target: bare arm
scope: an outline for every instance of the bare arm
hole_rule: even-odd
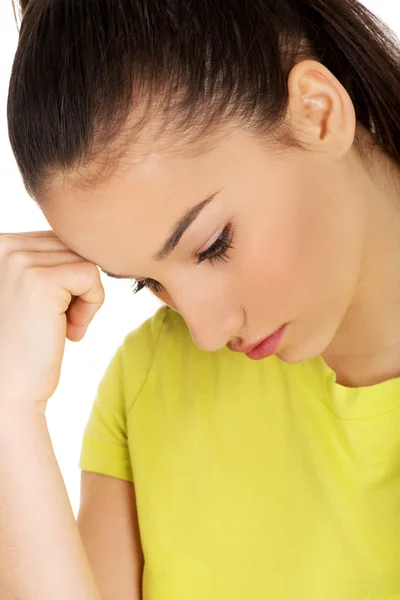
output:
[[[132,483],[110,476],[90,472],[82,471],[81,484],[81,503],[77,520],[79,529],[98,585],[104,600],[140,600],[142,596],[142,585],[143,557],[140,539],[136,505],[135,489]]]
[[[2,411],[0,418],[0,596],[2,600],[55,600],[103,600],[91,569],[53,449],[44,414],[29,412],[18,414]]]

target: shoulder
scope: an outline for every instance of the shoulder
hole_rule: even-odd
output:
[[[200,366],[205,360],[207,364],[223,351],[210,353],[200,350],[193,341],[190,330],[182,315],[164,304],[154,315],[146,320],[137,328],[127,334],[120,348],[123,359],[128,366],[139,365],[142,371],[148,371],[152,368],[163,369],[167,365],[170,369],[175,364],[188,364],[194,362]]]
[[[138,327],[127,334],[122,345],[123,352],[130,358],[135,355],[139,355],[141,360],[151,360],[153,359],[159,345],[169,341],[173,342],[175,346],[179,339],[181,343],[190,343],[191,339],[189,330],[182,316],[168,306],[164,305],[157,310],[154,315],[147,319]]]
[[[152,363],[163,328],[168,325],[168,307],[162,306],[153,316],[147,319],[137,327],[129,332],[122,341],[114,353],[102,378],[101,384],[102,386],[104,381],[114,380],[114,384],[118,378],[119,388],[125,383],[126,378],[131,376],[138,380],[146,374]]]
[[[152,376],[160,376],[166,369],[170,372],[176,369],[177,365],[182,363],[182,357],[186,358],[185,362],[191,362],[191,356],[193,352],[199,352],[193,341],[188,327],[182,316],[168,306],[164,305],[138,327],[127,334],[118,350],[123,380],[122,384],[125,390],[127,399],[131,405],[141,393]]]

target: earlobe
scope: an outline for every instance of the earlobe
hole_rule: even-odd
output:
[[[306,60],[298,63],[293,67],[288,80],[290,111],[294,126],[298,137],[303,144],[313,150],[332,153],[339,158],[345,155],[353,146],[356,124],[356,118],[353,104],[346,90],[330,71],[319,62],[312,60]]]

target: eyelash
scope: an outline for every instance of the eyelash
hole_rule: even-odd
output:
[[[234,232],[232,223],[229,223],[219,237],[210,248],[199,254],[196,264],[200,264],[206,260],[213,264],[217,262],[226,262],[231,258],[227,253],[229,249],[234,249],[234,246],[232,245]],[[152,279],[146,279],[139,282],[135,281],[132,286],[133,293],[135,294],[144,288],[148,288],[155,293],[160,293],[164,288],[160,283]]]

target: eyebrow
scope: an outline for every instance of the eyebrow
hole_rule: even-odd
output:
[[[219,194],[222,189],[221,189],[207,197],[201,202],[184,213],[172,228],[170,235],[161,247],[152,257],[154,261],[159,262],[166,259],[175,249],[186,231],[196,219],[204,208]],[[118,279],[136,279],[132,276],[119,275],[107,272],[102,269],[100,270],[110,277]]]

